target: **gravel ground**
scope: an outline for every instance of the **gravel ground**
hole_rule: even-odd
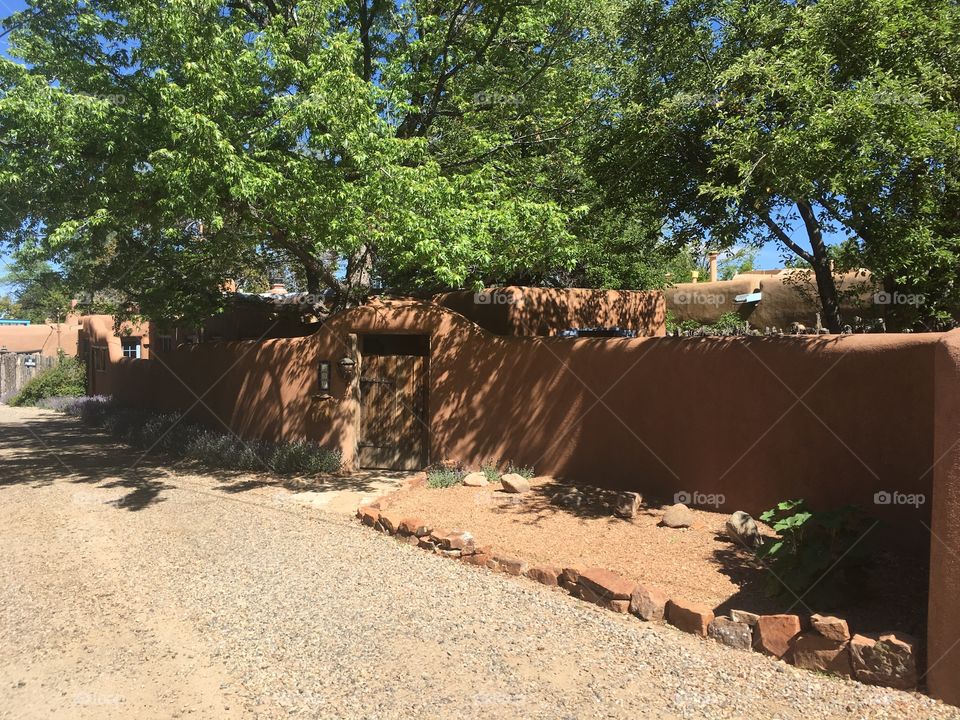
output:
[[[50,412],[0,407],[0,703],[0,718],[300,717],[402,718],[431,716],[513,718],[638,717],[665,718],[960,718],[960,711],[919,696],[819,676],[749,653],[739,653],[676,631],[606,612],[520,579],[509,578],[430,555],[358,526],[348,518],[289,503],[282,489],[257,487],[243,492],[220,476],[180,474],[147,464],[126,471],[136,455]]]

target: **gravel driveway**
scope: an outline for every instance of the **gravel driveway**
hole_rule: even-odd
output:
[[[522,579],[506,577],[427,554],[360,527],[343,515],[330,514],[290,501],[287,492],[235,476],[190,474],[144,462],[129,470],[137,454],[47,410],[0,408],[0,718],[488,717],[493,718],[796,718],[845,717],[960,718],[960,712],[927,698],[814,675],[751,653],[741,653],[675,630],[608,613]]]

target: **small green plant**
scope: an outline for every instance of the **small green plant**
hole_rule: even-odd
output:
[[[805,596],[822,603],[834,603],[853,587],[871,551],[863,536],[875,525],[853,505],[827,511],[815,511],[810,509],[803,499],[780,502],[776,507],[761,514],[760,519],[771,526],[780,537],[761,546],[756,551],[757,557],[769,565],[773,571],[767,579],[767,593],[772,596],[787,594],[791,596]]]
[[[500,477],[499,464],[499,460],[495,458],[489,458],[481,464],[481,469],[487,481],[491,483],[499,482]]]
[[[67,357],[60,351],[57,364],[41,372],[30,380],[15,397],[10,400],[9,404],[15,406],[33,406],[46,398],[70,396],[76,397],[85,394],[85,371],[84,366],[78,359]]]
[[[438,468],[428,472],[427,486],[431,488],[447,488],[461,484],[465,473],[461,468]]]
[[[534,468],[529,466],[517,466],[512,461],[507,464],[505,474],[517,474],[528,480],[532,479],[535,474]]]

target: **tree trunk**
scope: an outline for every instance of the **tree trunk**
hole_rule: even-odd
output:
[[[822,321],[832,334],[842,332],[839,301],[835,282],[827,248],[822,235],[822,228],[810,204],[805,201],[798,201],[797,205],[806,228],[812,252],[811,263],[817,283],[818,291],[822,308]]]

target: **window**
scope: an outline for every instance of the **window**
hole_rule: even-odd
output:
[[[99,372],[105,371],[107,362],[108,354],[107,348],[101,347],[94,347],[92,350],[92,356],[94,371]]]
[[[174,347],[173,336],[169,335],[159,335],[157,338],[157,350],[164,352],[172,351]]]
[[[121,339],[122,353],[123,357],[127,358],[138,359],[141,357],[141,337],[124,337]]]

